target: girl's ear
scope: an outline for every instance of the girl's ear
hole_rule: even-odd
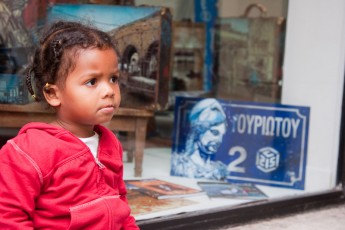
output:
[[[60,105],[61,103],[59,89],[57,85],[47,84],[46,84],[43,89],[43,93],[46,100],[52,107],[56,107]]]

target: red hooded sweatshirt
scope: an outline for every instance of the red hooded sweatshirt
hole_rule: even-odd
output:
[[[96,160],[88,147],[78,138],[68,131],[52,125],[41,123],[30,123],[22,128],[17,136],[6,143],[0,151],[0,229],[90,229],[94,230],[121,229],[139,229],[130,213],[130,209],[125,196],[126,190],[123,178],[122,147],[115,135],[109,130],[102,126],[96,126],[95,130],[100,136],[98,155]]]

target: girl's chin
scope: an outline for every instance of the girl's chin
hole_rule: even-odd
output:
[[[113,116],[112,115],[110,116],[106,116],[105,118],[105,116],[98,120],[99,121],[98,124],[102,124],[106,125],[109,124],[112,119]]]

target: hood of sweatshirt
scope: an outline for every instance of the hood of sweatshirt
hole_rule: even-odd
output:
[[[17,136],[13,140],[13,141],[19,149],[32,158],[42,170],[43,175],[47,174],[51,170],[55,167],[57,167],[67,161],[89,152],[89,148],[77,137],[67,130],[59,127],[44,123],[34,122],[26,125],[21,128]]]

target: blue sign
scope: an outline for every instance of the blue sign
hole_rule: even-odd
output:
[[[209,98],[205,99],[199,98],[176,97],[174,136],[172,151],[171,175],[219,180],[226,180],[230,182],[239,182],[260,184],[298,189],[304,189],[307,154],[308,128],[310,107],[250,102],[235,102]]]

